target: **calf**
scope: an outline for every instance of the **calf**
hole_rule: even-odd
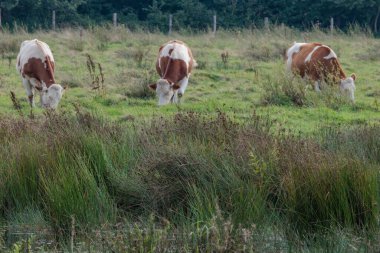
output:
[[[21,74],[23,85],[25,87],[29,102],[32,107],[34,106],[34,88],[40,92],[40,100],[42,108],[50,108],[55,109],[58,105],[64,90],[61,85],[55,83],[54,74],[54,59],[51,51],[48,45],[41,41],[36,39],[32,40],[27,40],[22,42],[17,59],[16,69]]]
[[[294,43],[287,51],[286,55],[287,61],[287,70],[304,78],[314,81],[314,89],[320,92],[321,82],[327,82],[331,81],[334,83],[339,84],[341,91],[348,93],[350,99],[354,102],[355,80],[357,75],[353,74],[349,77],[346,76],[334,51],[328,46],[318,43]]]
[[[160,77],[157,83],[149,85],[150,88],[156,91],[159,100],[157,105],[164,105],[170,103],[178,103],[180,98],[182,97],[187,87],[192,68],[196,66],[196,62],[193,57],[190,49],[182,41],[174,40],[166,43],[160,47],[158,57],[156,63],[156,69]]]

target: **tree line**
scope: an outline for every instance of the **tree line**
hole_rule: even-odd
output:
[[[212,25],[212,16],[216,14],[218,18],[218,27],[229,28],[263,26],[264,16],[276,23],[283,23],[289,26],[303,29],[308,28],[317,23],[326,28],[329,24],[330,17],[334,17],[335,23],[339,28],[344,29],[352,24],[357,24],[370,27],[376,34],[379,30],[380,0],[322,0],[318,1],[312,0],[180,0],[176,1],[168,0],[43,0],[2,0],[0,4],[3,25],[12,27],[16,24],[25,26],[29,29],[46,28],[51,27],[51,11],[56,10],[56,21],[59,26],[89,26],[111,22],[113,13],[118,13],[119,23],[125,24],[131,29],[142,27],[167,31],[168,15],[173,14],[173,28],[204,30]]]

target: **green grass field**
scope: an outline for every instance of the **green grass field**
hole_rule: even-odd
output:
[[[72,110],[74,102],[82,107],[100,113],[115,121],[127,118],[149,118],[153,115],[169,115],[179,111],[191,111],[213,113],[218,110],[236,114],[240,117],[245,117],[255,111],[260,114],[268,114],[290,129],[305,132],[313,131],[320,125],[335,123],[349,124],[379,122],[379,96],[380,92],[378,62],[380,58],[377,51],[380,42],[363,32],[357,32],[352,35],[340,34],[333,37],[319,31],[303,33],[275,28],[269,32],[255,30],[253,31],[219,32],[215,38],[208,34],[185,35],[177,34],[170,37],[160,34],[154,34],[146,32],[130,33],[122,29],[115,30],[103,28],[95,28],[91,31],[85,31],[82,41],[79,36],[79,32],[74,30],[64,30],[56,33],[52,32],[5,34],[1,42],[4,48],[10,47],[14,50],[10,68],[6,57],[13,54],[6,51],[1,67],[0,100],[1,114],[9,115],[13,110],[8,95],[10,90],[15,91],[17,96],[22,99],[25,110],[27,111],[26,97],[18,74],[15,70],[15,57],[18,51],[20,42],[26,39],[37,38],[47,42],[51,47],[56,60],[56,80],[69,87],[60,105],[60,110]],[[296,107],[291,104],[261,106],[262,89],[270,82],[283,82],[284,68],[283,52],[295,41],[304,41],[305,36],[310,41],[322,42],[332,47],[338,55],[347,74],[355,73],[358,75],[355,107],[351,105],[341,106],[318,104],[314,106]],[[159,46],[172,38],[184,40],[192,49],[200,67],[194,71],[182,105],[178,107],[174,105],[158,108],[153,94],[144,89],[146,85],[157,80],[158,76],[155,70],[155,62]],[[86,63],[86,54],[90,54],[96,62],[101,64],[105,76],[104,91],[100,93],[92,89],[91,80]],[[220,54],[226,50],[229,54],[228,65],[223,64]],[[143,99],[146,95],[150,99]]]
[[[163,34],[142,31],[133,33],[121,28],[97,27],[86,31],[81,39],[77,30],[69,29],[53,32],[38,32],[30,34],[20,30],[14,33],[3,32],[0,42],[3,57],[0,70],[0,206],[0,251],[19,252],[29,248],[37,252],[68,249],[72,230],[76,230],[75,247],[78,251],[125,252],[318,252],[370,252],[379,250],[380,158],[380,56],[379,51],[380,41],[367,32],[357,28],[331,35],[319,30],[304,32],[273,27],[269,31],[257,30],[219,31],[215,37],[210,34],[177,33],[170,37]],[[329,44],[338,55],[346,74],[356,73],[356,100],[354,105],[340,95],[338,87],[331,87],[318,94],[297,79],[291,81],[285,77],[284,51],[295,41],[301,42],[306,40]],[[68,87],[56,112],[45,112],[37,106],[33,111],[35,118],[29,119],[30,112],[21,79],[15,69],[15,60],[21,41],[36,38],[49,44],[56,60],[56,80]],[[200,66],[194,70],[181,104],[158,107],[154,93],[147,89],[148,84],[156,81],[155,62],[159,46],[172,38],[187,42]],[[87,64],[87,54],[101,66],[104,77],[103,88],[94,90]],[[13,90],[22,105],[21,112],[15,110],[9,94]],[[221,56],[222,52],[229,52],[228,62],[223,62]]]

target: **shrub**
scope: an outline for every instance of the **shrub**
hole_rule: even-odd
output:
[[[263,93],[261,97],[261,103],[265,105],[271,105],[269,104],[278,105],[289,105],[304,106],[309,104],[306,94],[307,92],[305,83],[299,78],[292,78],[284,74],[284,71],[278,76],[274,77],[268,76],[265,77],[265,81],[262,82],[261,86],[263,90]]]
[[[279,75],[274,77],[269,75],[265,77],[264,81],[262,81],[261,86],[263,92],[261,96],[261,104],[266,105],[284,105],[307,106],[319,106],[324,105],[335,110],[339,110],[343,105],[352,105],[352,103],[346,95],[341,93],[338,86],[331,81],[330,84],[322,85],[320,93],[315,91],[311,81],[306,81],[298,76],[292,76],[280,70]]]
[[[150,50],[149,49],[145,49],[145,51],[142,47],[138,47],[132,54],[132,57],[133,59],[136,63],[138,67],[141,67],[146,64],[146,58]]]
[[[128,78],[129,80],[128,84],[126,88],[125,95],[129,97],[147,99],[155,97],[155,92],[150,89],[148,85],[156,82],[157,80],[155,79],[156,73],[154,70],[145,70],[138,73],[133,79],[131,76],[125,77],[124,75],[124,78]]]

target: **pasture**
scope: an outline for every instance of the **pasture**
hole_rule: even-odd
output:
[[[219,31],[215,37],[210,34],[185,31],[171,36],[143,31],[130,32],[122,28],[96,27],[85,31],[80,38],[78,30],[68,29],[55,32],[40,31],[30,34],[20,29],[13,33],[3,32],[0,41],[2,60],[0,67],[0,206],[0,249],[11,251],[28,248],[43,250],[70,249],[70,237],[78,251],[149,252],[182,251],[193,252],[253,252],[304,251],[359,252],[379,250],[380,154],[380,56],[379,51],[380,41],[364,30],[354,27],[345,33],[339,32],[333,35],[320,30],[304,32],[278,27],[262,30]],[[332,47],[337,54],[347,75],[356,73],[356,103],[352,104],[334,88],[327,87],[317,94],[300,80],[286,78],[283,53],[295,41],[302,42],[321,42]],[[15,69],[15,60],[22,40],[37,38],[49,44],[56,62],[56,81],[68,87],[56,112],[45,112],[37,106],[31,119],[26,95],[19,76]],[[154,93],[148,90],[147,85],[158,80],[155,64],[159,46],[172,38],[186,41],[199,65],[191,76],[182,104],[158,107]],[[17,111],[8,94],[13,90],[22,108]],[[228,51],[228,57],[220,57]]]

